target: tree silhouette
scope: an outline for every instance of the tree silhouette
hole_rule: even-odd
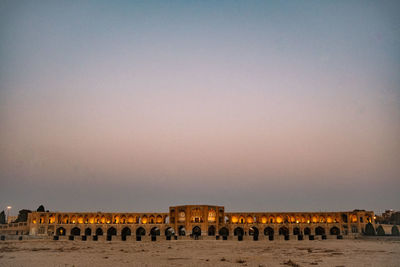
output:
[[[375,234],[375,231],[374,226],[370,223],[369,222],[366,226],[365,231],[365,235],[372,236],[376,235]]]
[[[43,205],[40,205],[37,210],[37,212],[45,212],[45,209]]]
[[[5,212],[3,210],[0,214],[0,224],[6,224]]]
[[[382,226],[380,225],[379,225],[376,231],[377,235],[380,236],[385,236],[385,232]]]
[[[391,230],[392,235],[395,236],[399,236],[400,234],[399,235],[399,230],[397,226],[395,225],[394,225]]]

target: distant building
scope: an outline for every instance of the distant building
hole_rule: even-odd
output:
[[[7,223],[11,223],[15,221],[16,220],[18,216],[8,216],[7,219]]]
[[[190,238],[203,239],[213,239],[217,238],[226,239],[238,238],[256,239],[280,238],[301,235],[331,236],[342,235],[356,236],[364,231],[367,223],[375,224],[373,211],[358,210],[343,212],[225,212],[224,206],[204,205],[184,205],[170,207],[168,213],[114,213],[92,212],[35,212],[29,213],[27,222],[22,222],[0,226],[0,234],[23,234],[35,236],[96,236],[96,238],[104,236],[116,236],[124,240],[133,236],[142,239],[150,238],[150,236],[163,236],[167,239],[173,236],[180,239]]]

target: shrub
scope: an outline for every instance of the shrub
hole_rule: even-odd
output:
[[[399,236],[400,234],[399,235],[399,230],[397,226],[395,225],[394,225],[391,230],[392,235],[395,236]]]
[[[380,225],[379,225],[376,231],[377,235],[380,236],[384,236],[385,234],[385,232],[382,226]]]
[[[368,223],[365,228],[365,235],[372,236],[376,235],[375,234],[375,231],[374,226],[370,223]]]

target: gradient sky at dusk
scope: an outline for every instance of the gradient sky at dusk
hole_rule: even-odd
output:
[[[282,211],[312,211],[366,209],[380,212],[387,208],[400,209],[400,1],[7,1],[1,0],[0,9],[0,210],[10,204],[14,213],[23,207],[33,209],[42,204],[49,210],[82,211],[167,211],[170,205],[198,203],[224,205],[227,210]]]

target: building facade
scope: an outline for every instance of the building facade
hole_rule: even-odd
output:
[[[224,206],[206,205],[183,205],[170,207],[168,213],[114,213],[92,212],[35,212],[29,213],[27,222],[13,223],[0,226],[0,233],[12,235],[49,236],[96,236],[100,238],[109,237],[120,238],[124,240],[139,237],[143,238],[158,237],[173,237],[179,239],[191,238],[206,239],[216,238],[227,239],[241,238],[246,239],[252,238],[256,240],[269,237],[281,238],[299,235],[304,236],[310,235],[317,236],[355,236],[365,231],[367,223],[375,224],[373,211],[362,211],[358,210],[345,212],[225,212]]]

